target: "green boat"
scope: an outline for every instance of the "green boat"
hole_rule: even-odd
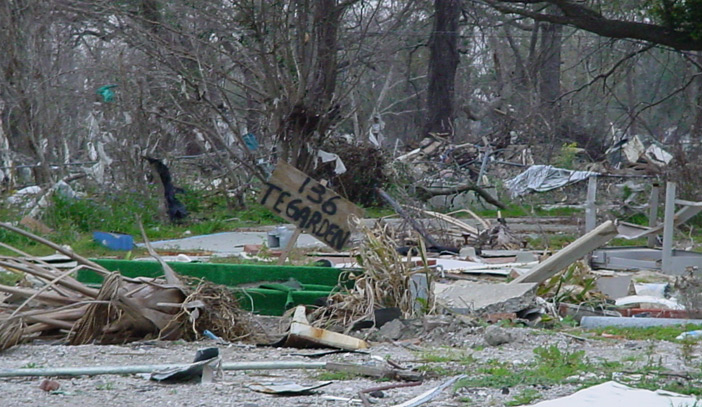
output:
[[[286,310],[301,304],[314,304],[319,298],[326,297],[343,286],[351,287],[352,283],[347,278],[347,273],[343,270],[331,267],[232,264],[196,263],[168,262],[174,271],[179,274],[202,279],[231,287],[243,308],[262,315],[282,315]],[[157,262],[102,259],[93,260],[110,271],[118,271],[126,277],[163,277],[162,267]],[[98,285],[102,283],[102,276],[91,270],[81,269],[76,278],[83,283]]]

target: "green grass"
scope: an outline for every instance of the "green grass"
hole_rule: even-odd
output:
[[[522,391],[516,395],[510,400],[505,403],[505,406],[519,406],[524,405],[531,404],[541,398],[541,394],[538,390],[531,388],[527,388]]]
[[[542,216],[580,216],[584,213],[584,209],[566,207],[562,208],[544,209],[537,205],[532,207],[521,205],[514,203],[507,203],[507,208],[499,211],[504,218],[519,217]],[[498,214],[498,210],[489,209],[487,210],[476,210],[475,212],[482,217],[487,218],[496,218]],[[457,214],[458,217],[470,217],[470,214]]]
[[[367,207],[363,208],[366,217],[371,218],[379,218],[387,216],[394,215],[395,211],[388,207]]]
[[[111,251],[92,242],[92,232],[97,231],[115,232],[132,235],[137,242],[142,240],[137,221],[137,216],[143,222],[147,236],[152,240],[179,238],[188,235],[200,235],[232,230],[245,226],[274,224],[285,222],[255,201],[247,202],[247,208],[243,210],[231,209],[228,202],[219,194],[187,188],[185,193],[177,195],[189,211],[189,216],[182,224],[171,224],[161,212],[162,200],[155,188],[147,187],[142,191],[122,191],[117,194],[104,194],[98,191],[86,191],[86,198],[73,199],[55,195],[51,198],[51,205],[44,211],[40,220],[54,231],[42,236],[58,244],[70,245],[75,251],[85,256],[116,256],[121,257],[127,253]],[[44,255],[53,253],[53,251],[13,232],[0,229],[0,241],[8,244],[34,255]],[[17,222],[23,216],[18,211],[5,207],[0,207],[0,220],[7,222]],[[13,254],[0,248],[0,254]]]
[[[570,351],[559,348],[554,345],[547,347],[538,347],[534,349],[534,360],[529,363],[516,365],[512,363],[493,360],[472,366],[469,371],[472,375],[458,382],[457,387],[488,387],[492,388],[513,387],[521,385],[529,386],[546,385],[553,385],[562,383],[569,377],[588,372],[598,372],[607,374],[621,365],[608,365],[590,362],[585,356],[584,351]]]
[[[612,327],[598,328],[589,331],[595,333],[599,336],[604,333],[619,336],[631,340],[659,340],[674,341],[677,336],[684,332],[694,330],[702,329],[702,325],[678,325],[674,326],[651,327],[639,328],[624,328]]]
[[[23,276],[21,273],[17,273],[9,271],[0,271],[0,285],[13,286],[21,280]]]
[[[424,363],[437,363],[456,362],[462,365],[473,365],[476,361],[475,357],[469,352],[460,350],[448,349],[443,350],[439,349],[434,350],[419,352],[418,356],[420,361]]]

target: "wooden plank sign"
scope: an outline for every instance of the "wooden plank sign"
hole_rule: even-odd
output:
[[[268,181],[260,202],[264,206],[270,209],[278,215],[294,224],[303,231],[312,235],[335,250],[341,250],[348,240],[351,232],[348,220],[352,214],[362,218],[364,214],[363,210],[297,169],[283,161],[279,161]]]

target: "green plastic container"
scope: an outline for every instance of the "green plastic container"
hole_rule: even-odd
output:
[[[345,271],[329,267],[255,265],[168,262],[177,274],[204,279],[211,282],[228,286],[237,296],[242,308],[264,315],[282,315],[287,309],[303,304],[312,304],[319,298],[326,297],[332,292],[339,289],[341,283],[349,287],[353,285],[345,277]],[[156,262],[101,259],[93,260],[110,271],[118,271],[126,277],[163,277],[162,267]],[[80,269],[76,279],[87,284],[102,284],[103,277],[91,270]],[[291,290],[290,285],[298,286]],[[293,278],[293,284],[289,283]]]

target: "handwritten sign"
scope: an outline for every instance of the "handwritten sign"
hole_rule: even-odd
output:
[[[348,217],[352,214],[362,218],[364,211],[299,170],[283,161],[279,161],[263,192],[260,203],[274,212],[278,215],[294,224],[303,231],[312,235],[329,246],[337,250],[341,250],[348,240],[351,233],[348,223]]]

